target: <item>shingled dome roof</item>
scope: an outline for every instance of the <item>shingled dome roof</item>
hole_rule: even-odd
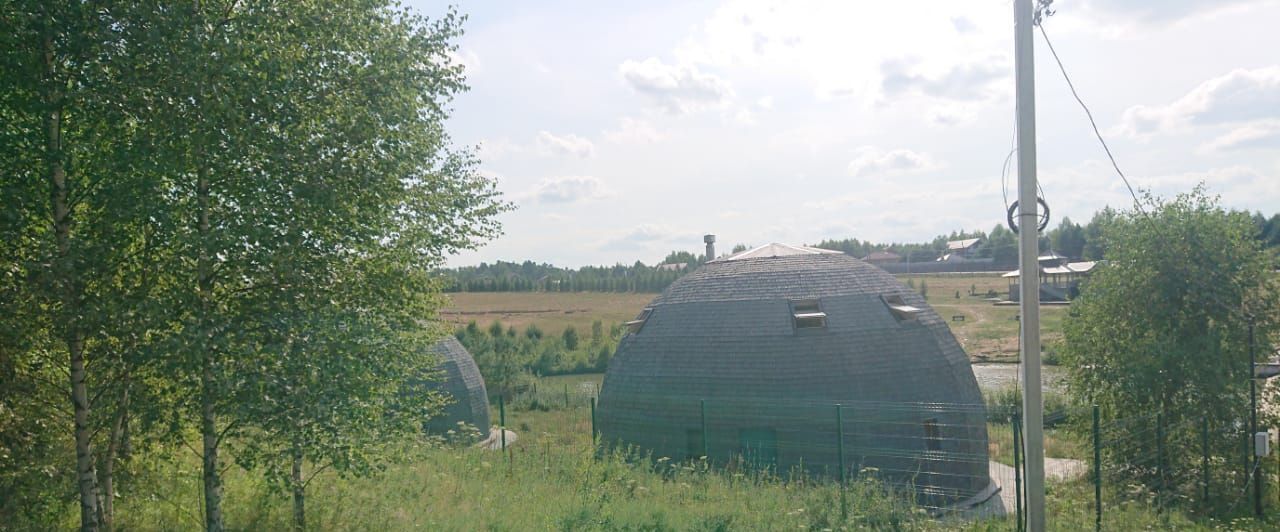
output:
[[[464,422],[477,428],[483,436],[489,433],[489,410],[487,393],[484,381],[472,356],[455,337],[449,336],[432,347],[433,352],[441,358],[441,365],[437,368],[444,372],[440,379],[432,383],[434,388],[449,395],[450,402],[439,415],[432,417],[426,424],[426,430],[431,433],[442,434],[451,429],[456,429],[459,422]]]
[[[705,450],[711,461],[726,462],[750,455],[782,472],[800,464],[812,471],[834,473],[842,462],[855,473],[862,467],[877,467],[886,478],[914,486],[923,499],[952,506],[989,491],[985,408],[967,356],[944,323],[923,298],[880,269],[841,253],[799,246],[771,244],[712,261],[675,282],[629,324],[632,333],[623,338],[606,374],[599,400],[598,427],[605,442],[634,446],[655,455],[680,459],[700,457]],[[841,462],[836,445],[836,404],[841,405],[847,457]]]

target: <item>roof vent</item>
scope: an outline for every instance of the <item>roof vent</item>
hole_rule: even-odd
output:
[[[809,299],[807,300],[799,300],[791,302],[793,317],[793,324],[796,330],[805,329],[821,329],[826,328],[826,313],[822,311],[819,300],[815,299]]]
[[[888,296],[880,296],[893,315],[899,322],[914,320],[925,311],[920,308],[906,304],[900,295],[892,295]]]
[[[629,332],[634,334],[640,332],[653,310],[652,308],[644,308],[638,316],[633,320],[629,321],[624,324],[628,329]]]

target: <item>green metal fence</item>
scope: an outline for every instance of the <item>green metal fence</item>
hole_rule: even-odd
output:
[[[563,409],[581,417],[572,430],[590,431],[590,443],[600,452],[623,452],[640,460],[677,464],[695,462],[703,468],[762,481],[849,483],[873,480],[914,503],[922,511],[938,518],[992,519],[1021,531],[1025,487],[1023,446],[1017,407],[932,403],[909,403],[664,397],[648,416],[608,420],[589,391],[567,390],[531,392],[500,406],[499,425],[518,426],[521,415],[532,410]],[[1251,509],[1254,465],[1247,419],[1171,418],[1156,411],[1113,419],[1094,408],[1061,409],[1046,413],[1046,475],[1049,483],[1062,485],[1087,501],[1097,529],[1118,528],[1125,507],[1136,505],[1145,509],[1177,507],[1215,515],[1247,515]],[[1280,483],[1280,460],[1273,456],[1259,464]]]

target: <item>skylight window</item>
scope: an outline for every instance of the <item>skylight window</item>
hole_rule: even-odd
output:
[[[826,314],[822,311],[819,300],[815,299],[808,300],[800,300],[792,302],[793,324],[796,330],[805,329],[822,329],[826,327]]]
[[[918,316],[924,312],[923,309],[907,304],[903,301],[902,297],[898,295],[892,295],[890,296],[882,296],[882,299],[892,314],[899,322],[916,320]]]
[[[625,324],[629,332],[634,334],[640,332],[653,310],[652,308],[644,308],[635,319],[627,322]]]

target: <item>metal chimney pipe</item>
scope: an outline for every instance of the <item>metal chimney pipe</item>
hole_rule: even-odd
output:
[[[715,259],[715,248],[714,244],[716,240],[715,234],[708,234],[704,236],[704,242],[706,245],[706,260],[709,261]]]

